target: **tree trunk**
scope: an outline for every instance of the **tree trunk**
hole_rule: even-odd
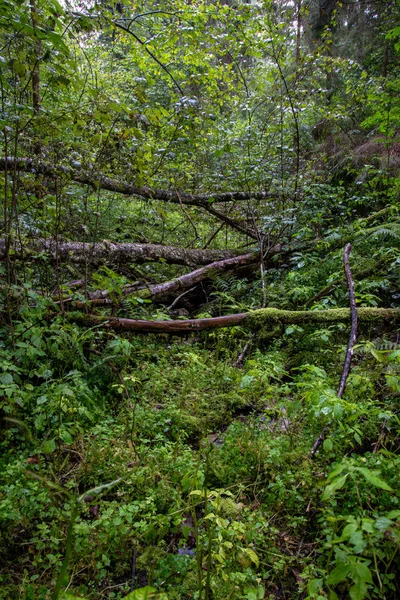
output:
[[[203,265],[243,255],[239,250],[187,249],[171,246],[165,246],[157,244],[127,243],[115,243],[104,241],[95,243],[75,242],[57,242],[53,239],[37,239],[23,245],[18,242],[14,242],[14,259],[23,257],[29,260],[35,253],[45,253],[49,260],[53,262],[60,261],[69,262],[75,264],[88,264],[96,266],[106,263],[112,265],[163,261],[169,264],[185,265],[190,266]],[[4,260],[6,253],[6,245],[5,240],[0,239],[0,260]],[[254,253],[255,261],[258,254]],[[276,252],[281,248],[276,246]]]
[[[158,284],[152,284],[145,286],[143,284],[137,283],[131,286],[126,286],[122,292],[121,300],[131,294],[144,299],[150,299],[153,301],[161,301],[173,295],[179,294],[203,281],[205,279],[220,273],[240,267],[256,263],[259,259],[258,253],[249,253],[251,254],[242,255],[228,259],[214,262],[189,273],[185,274],[170,281]],[[92,294],[90,300],[83,302],[78,302],[68,299],[68,302],[73,302],[75,307],[82,308],[90,304],[97,306],[105,306],[118,304],[118,301],[111,299],[108,290],[101,290]]]
[[[80,324],[89,326],[98,325],[115,330],[154,333],[178,333],[236,326],[240,326],[258,332],[266,326],[278,323],[288,324],[303,323],[324,323],[344,322],[350,320],[350,309],[334,309],[323,311],[290,311],[271,308],[266,308],[246,313],[242,313],[219,317],[200,319],[194,319],[171,321],[151,321],[89,315],[69,313],[67,318]],[[361,308],[356,311],[359,321],[368,323],[380,321],[400,321],[400,309],[376,308]]]

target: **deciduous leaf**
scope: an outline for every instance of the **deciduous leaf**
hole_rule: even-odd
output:
[[[43,443],[42,445],[42,449],[43,453],[47,454],[51,454],[55,450],[56,446],[55,440],[53,438],[52,440],[48,440]]]
[[[349,572],[350,568],[348,564],[344,564],[338,566],[331,572],[326,581],[328,585],[335,585],[342,581],[346,579]]]
[[[243,550],[254,564],[258,567],[259,565],[259,558],[255,551],[250,548],[246,548]]]
[[[321,498],[322,500],[326,500],[330,498],[334,492],[342,488],[345,483],[348,476],[348,474],[345,475],[341,477],[339,477],[332,482],[332,483],[327,486]]]
[[[362,473],[366,480],[372,485],[381,489],[389,491],[394,491],[386,482],[381,479],[375,472],[363,467],[358,467],[357,470]]]

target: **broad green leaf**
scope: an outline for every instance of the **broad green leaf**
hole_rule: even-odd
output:
[[[318,593],[318,592],[322,587],[323,583],[323,579],[312,579],[309,583],[307,587],[308,593],[309,595],[313,594],[314,595]]]
[[[368,583],[372,583],[372,576],[371,572],[369,568],[365,562],[357,561],[355,570],[359,578],[363,580],[364,582]]]
[[[48,440],[44,442],[43,441],[42,448],[43,453],[47,454],[51,454],[55,450],[56,446],[55,440],[53,438],[52,440]]]
[[[387,513],[386,517],[389,519],[398,519],[396,518],[400,517],[400,510],[393,510],[388,513]]]
[[[342,488],[344,485],[349,474],[347,472],[347,474],[334,480],[331,484],[327,486],[321,497],[322,500],[326,500],[330,498],[334,492]]]
[[[344,564],[339,566],[338,566],[331,572],[326,581],[328,585],[335,585],[342,581],[346,579],[349,572],[350,568],[348,564]]]
[[[381,489],[389,491],[394,491],[386,482],[379,478],[376,472],[370,470],[366,468],[361,467],[357,467],[357,470],[362,473],[366,480],[372,485]]]
[[[0,382],[4,385],[8,385],[12,383],[13,382],[13,378],[11,374],[9,373],[4,373],[0,375]]]
[[[259,565],[259,558],[255,551],[249,548],[244,548],[243,551],[258,568]]]
[[[324,440],[323,447],[325,451],[330,452],[333,448],[333,443],[331,439],[329,438],[328,438]]]
[[[380,531],[386,531],[389,527],[393,526],[393,521],[388,518],[384,516],[377,518],[375,522],[375,527]]]
[[[349,523],[349,524],[345,526],[339,539],[341,541],[349,539],[351,535],[355,533],[358,529],[358,524],[356,523]]]
[[[60,434],[60,438],[68,445],[71,445],[73,441],[71,434],[66,430],[62,430]]]
[[[350,536],[349,541],[354,547],[353,546],[353,551],[356,555],[357,554],[361,553],[365,548],[367,544],[367,542],[364,537],[362,531],[358,530],[359,531],[356,531]]]
[[[351,600],[362,600],[366,597],[367,593],[367,587],[365,582],[361,579],[360,579],[356,581],[354,585],[350,588],[349,593]]]

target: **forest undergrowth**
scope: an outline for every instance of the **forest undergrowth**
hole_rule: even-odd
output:
[[[3,337],[1,385],[6,422],[2,435],[0,512],[2,533],[0,597],[5,598],[167,598],[247,598],[397,598],[399,593],[398,564],[400,507],[398,481],[400,358],[398,333],[388,325],[361,324],[344,396],[337,395],[350,324],[276,326],[250,334],[239,327],[183,337],[119,335],[97,327],[85,331],[59,316],[48,322],[49,303],[27,287],[24,293],[32,304],[19,304],[20,320],[14,327],[11,345]],[[289,273],[270,272],[269,290],[271,305],[283,298],[293,306],[296,297],[311,296],[317,282],[336,267],[340,276],[341,250],[336,250],[322,266],[316,254],[293,258]],[[262,294],[260,281],[244,283],[229,275],[219,281],[212,304],[200,310],[232,311]],[[357,298],[361,305],[375,303],[373,292],[386,287],[378,277],[358,287]],[[317,300],[313,308],[347,304],[347,287],[338,285],[328,298]],[[151,306],[138,303],[132,316],[160,318]],[[392,292],[399,262],[392,247]],[[322,431],[325,439],[313,458],[309,452]],[[383,243],[378,253],[388,255]]]
[[[173,0],[0,0],[0,600],[397,600],[400,596],[400,14],[399,0]]]

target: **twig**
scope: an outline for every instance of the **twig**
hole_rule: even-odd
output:
[[[251,340],[253,336],[251,336],[249,340],[245,345],[239,355],[233,366],[237,368],[241,368],[243,365],[244,358],[245,358],[249,350],[251,344]]]
[[[340,399],[344,392],[350,369],[354,346],[357,336],[358,321],[356,304],[354,287],[354,283],[351,272],[349,262],[349,256],[351,249],[351,244],[347,244],[344,250],[343,263],[349,291],[349,295],[351,318],[352,325],[349,340],[347,345],[346,354],[337,395]],[[327,428],[326,425],[323,430],[315,442],[310,453],[313,458],[322,441]]]
[[[349,290],[349,294],[351,317],[352,325],[349,340],[346,351],[346,355],[341,378],[339,389],[337,396],[341,398],[344,392],[347,378],[349,374],[354,345],[356,341],[358,322],[354,286],[354,282],[352,278],[349,262],[349,256],[351,249],[351,244],[347,244],[345,248],[343,261]]]
[[[193,286],[193,287],[185,291],[176,298],[175,299],[170,306],[166,307],[168,311],[172,310],[177,303],[178,303],[181,298],[193,291],[196,287],[197,286]]]

